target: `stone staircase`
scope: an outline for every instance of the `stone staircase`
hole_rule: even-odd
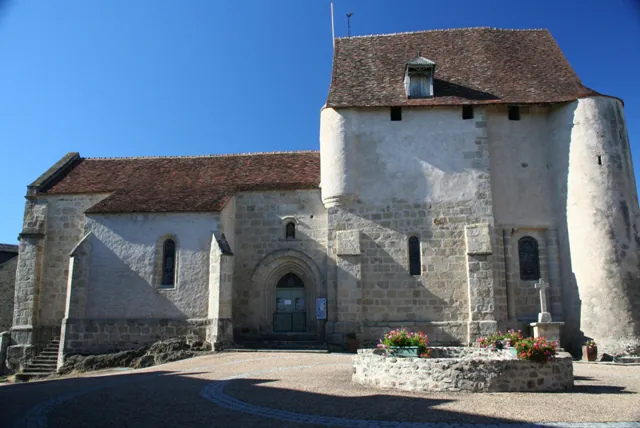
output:
[[[25,382],[32,379],[46,377],[56,373],[57,369],[57,362],[60,343],[58,336],[51,341],[35,359],[31,361],[21,373],[16,374],[16,382]]]

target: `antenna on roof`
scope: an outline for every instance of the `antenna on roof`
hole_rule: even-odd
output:
[[[348,37],[350,37],[350,19],[352,15],[353,17],[353,13],[347,13],[346,16],[347,16],[348,24]]]
[[[330,3],[331,15],[331,19],[332,37],[332,41],[333,47],[335,50],[335,36],[334,17],[334,7],[333,2]]]

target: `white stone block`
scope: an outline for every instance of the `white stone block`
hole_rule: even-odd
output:
[[[360,240],[360,232],[357,230],[351,230],[347,231],[336,231],[336,246],[338,255],[361,255]]]
[[[465,237],[467,252],[468,255],[487,255],[492,254],[490,231],[489,224],[487,223],[478,223],[480,224],[465,225]]]

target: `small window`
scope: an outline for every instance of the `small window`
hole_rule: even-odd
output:
[[[418,238],[414,236],[409,238],[409,269],[410,275],[421,275],[421,259],[420,242]]]
[[[540,279],[539,254],[538,243],[534,238],[527,236],[522,238],[518,242],[518,246],[520,270],[520,276],[521,280],[536,280]]]
[[[391,121],[401,121],[402,119],[402,111],[401,107],[391,107],[390,110],[390,117]]]
[[[508,106],[508,116],[509,120],[518,121],[520,120],[520,107],[518,106]]]
[[[464,105],[462,108],[462,119],[466,120],[475,118],[474,117],[474,113],[473,106],[469,105]]]
[[[175,260],[176,250],[175,241],[171,239],[166,239],[163,244],[162,272],[162,280],[161,287],[173,287],[175,284]]]
[[[291,222],[287,223],[285,231],[285,238],[288,239],[295,239],[295,226],[294,222]]]

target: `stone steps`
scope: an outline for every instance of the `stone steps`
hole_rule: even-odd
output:
[[[58,338],[54,338],[42,351],[34,360],[32,360],[22,372],[16,375],[16,382],[25,382],[37,378],[47,377],[57,372],[57,366],[58,352],[60,343]]]

